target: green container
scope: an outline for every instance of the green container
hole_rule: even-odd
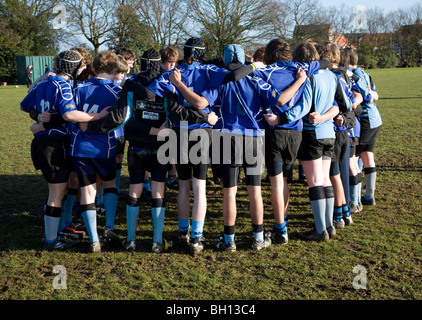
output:
[[[17,70],[17,74],[18,84],[25,85],[27,84],[26,70],[29,65],[33,65],[32,81],[35,81],[41,76],[45,73],[45,66],[47,65],[51,71],[53,68],[53,60],[54,56],[16,56]]]

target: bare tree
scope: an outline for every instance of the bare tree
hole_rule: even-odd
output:
[[[174,44],[180,41],[181,38],[185,36],[186,32],[187,14],[186,0],[137,0],[136,3],[137,13],[141,21],[152,30],[152,36],[155,42],[161,47]]]
[[[97,54],[101,46],[110,40],[110,33],[115,26],[115,16],[118,4],[118,2],[110,0],[65,0],[64,2],[70,18],[69,23],[69,28],[77,34],[81,35],[93,46],[95,55]]]

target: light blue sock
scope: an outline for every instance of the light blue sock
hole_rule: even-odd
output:
[[[260,231],[258,232],[253,232],[254,239],[259,242],[263,243],[264,241],[264,231]]]
[[[153,230],[153,242],[163,243],[163,231],[165,216],[165,208],[163,207],[153,207],[152,210]]]
[[[180,219],[179,217],[178,222],[178,227],[180,232],[184,232],[189,231],[190,227],[190,223],[189,219]]]
[[[334,206],[334,210],[333,217],[334,221],[338,222],[343,218],[343,214],[342,207],[340,207]]]
[[[309,202],[311,202],[312,212],[314,217],[316,229],[317,234],[322,234],[326,229],[325,217],[326,207],[326,199],[320,199],[318,200],[313,200]]]
[[[82,211],[82,215],[86,229],[90,238],[91,243],[95,242],[99,242],[99,239],[97,231],[96,210],[87,210],[83,212]]]
[[[128,205],[126,206],[127,224],[127,230],[128,232],[127,241],[135,241],[136,239],[137,220],[139,215],[139,206],[137,206],[133,207]]]
[[[193,238],[197,238],[201,239],[203,234],[204,221],[203,220],[201,221],[192,220],[192,225],[191,236],[192,240]]]
[[[356,205],[359,203],[358,199],[358,195],[359,189],[357,184],[355,185],[350,185],[349,190],[350,188],[350,203]]]
[[[276,232],[279,235],[288,233],[287,232],[287,221],[283,222],[285,223],[280,224],[274,223],[274,228]]]
[[[60,219],[59,217],[55,217],[44,215],[45,232],[46,238],[46,242],[49,244],[53,243],[57,238],[58,228]]]
[[[235,234],[224,234],[224,240],[226,245],[231,242],[235,242],[234,241]]]
[[[114,225],[117,208],[118,197],[116,188],[108,188],[104,190],[104,206],[106,213],[105,212],[106,217],[106,221],[105,226],[112,228],[114,231]]]

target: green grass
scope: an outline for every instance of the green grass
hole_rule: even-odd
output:
[[[244,185],[239,187],[236,233],[237,252],[233,254],[213,250],[212,241],[223,229],[221,210],[222,191],[220,186],[209,186],[208,191],[208,212],[205,226],[206,250],[195,259],[178,246],[163,254],[151,254],[152,224],[149,203],[142,204],[137,233],[138,247],[136,252],[128,253],[120,249],[109,249],[98,255],[88,252],[88,238],[68,252],[47,252],[42,250],[41,241],[43,226],[42,206],[47,196],[47,188],[41,175],[33,168],[29,153],[32,137],[29,127],[31,122],[27,114],[19,110],[19,103],[26,95],[26,87],[0,87],[0,117],[2,124],[0,131],[0,277],[0,299],[73,300],[93,299],[112,300],[283,300],[335,299],[356,300],[418,300],[422,298],[421,270],[422,172],[421,118],[422,102],[422,69],[380,69],[371,71],[381,99],[376,103],[384,121],[378,136],[376,151],[377,173],[377,206],[354,215],[355,225],[339,231],[337,239],[326,243],[310,243],[298,239],[297,233],[311,227],[313,222],[306,186],[295,182],[291,184],[291,202],[289,220],[289,243],[285,246],[275,245],[262,252],[252,252],[250,248],[252,238],[247,195]],[[175,239],[177,235],[176,191],[169,190],[166,195],[167,201],[166,222],[164,232],[166,239]],[[67,290],[55,290],[52,285],[55,275],[52,268],[62,264],[67,270]],[[367,289],[353,289],[353,267],[363,265],[367,270]],[[263,180],[263,190],[266,229],[271,229],[273,222],[271,209],[269,184]],[[116,229],[123,238],[126,234],[125,202],[120,201],[116,221]],[[126,157],[123,168],[121,189],[126,192],[128,185]],[[103,231],[104,219],[99,219],[99,234]]]

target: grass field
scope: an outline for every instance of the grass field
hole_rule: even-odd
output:
[[[0,286],[0,300],[86,300],[279,300],[418,300],[422,298],[422,251],[421,247],[422,197],[422,68],[370,70],[381,98],[377,103],[383,119],[383,125],[378,136],[376,151],[377,172],[376,207],[365,207],[363,212],[354,215],[354,225],[338,231],[337,239],[324,243],[305,242],[297,238],[297,233],[309,229],[313,223],[306,186],[295,182],[291,184],[291,201],[289,217],[289,242],[286,246],[274,245],[262,252],[251,251],[252,229],[248,211],[248,199],[244,185],[239,188],[236,239],[238,250],[235,254],[215,251],[211,242],[223,229],[221,209],[222,195],[221,186],[209,186],[208,191],[208,212],[205,226],[206,248],[196,259],[177,246],[162,254],[151,254],[152,224],[149,203],[142,204],[137,233],[138,249],[130,254],[119,248],[105,250],[100,254],[89,253],[87,238],[68,252],[47,252],[42,250],[43,220],[42,207],[47,195],[47,188],[40,173],[34,170],[29,153],[32,137],[29,127],[31,122],[27,114],[19,110],[19,104],[26,93],[26,87],[0,87],[0,137]],[[166,221],[164,233],[167,239],[176,239],[177,232],[176,191],[170,190],[166,193],[167,202]],[[263,180],[263,189],[266,229],[272,229],[273,220],[270,202],[270,185]],[[53,289],[53,282],[56,276],[52,269],[59,265],[66,267],[66,290]],[[116,221],[116,228],[122,239],[126,234],[125,202],[120,201]],[[366,269],[367,289],[354,289],[353,282],[356,276],[364,275],[353,271],[356,266],[362,266]],[[127,192],[128,178],[125,156],[122,177],[121,189]],[[99,235],[103,232],[104,219],[99,219]]]

